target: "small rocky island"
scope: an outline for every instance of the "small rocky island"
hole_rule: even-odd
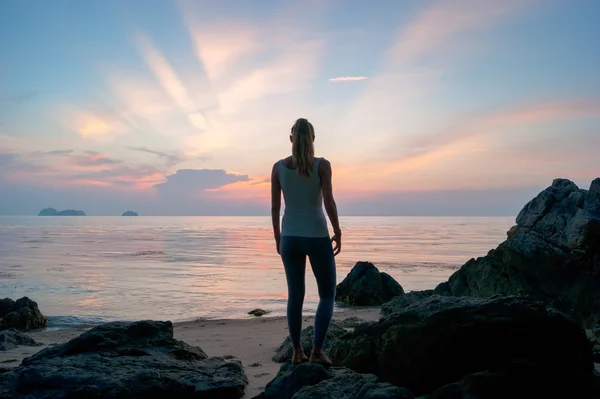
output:
[[[122,216],[138,216],[138,213],[133,211],[128,210],[121,215]]]
[[[50,207],[51,208],[46,208],[42,210],[39,212],[38,216],[86,216],[85,212],[81,210],[74,210],[70,209],[59,211],[55,209]]]

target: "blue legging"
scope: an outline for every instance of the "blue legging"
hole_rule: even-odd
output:
[[[331,241],[328,237],[317,238],[282,236],[280,246],[280,251],[285,270],[288,289],[287,318],[290,337],[295,348],[300,348],[302,320],[302,311],[305,292],[305,282],[306,256],[310,261],[312,270],[317,282],[320,301],[317,309],[315,321],[315,330],[313,342],[313,347],[322,349],[331,320],[334,304],[336,285],[336,270]]]

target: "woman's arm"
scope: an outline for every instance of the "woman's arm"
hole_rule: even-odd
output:
[[[278,166],[276,162],[273,166],[271,176],[271,212],[273,229],[278,255],[280,251],[279,247],[281,235],[280,224],[281,195],[281,187],[278,176]]]
[[[341,230],[339,224],[337,206],[333,195],[332,180],[332,168],[330,162],[324,158],[319,166],[320,172],[321,184],[323,195],[325,209],[330,220],[334,231],[334,235],[341,238]]]

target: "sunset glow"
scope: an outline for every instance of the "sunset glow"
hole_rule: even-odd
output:
[[[97,209],[98,214],[113,214],[132,204],[144,214],[210,214],[214,213],[267,214],[270,198],[270,173],[273,163],[290,154],[289,129],[297,117],[306,117],[316,126],[316,155],[328,158],[334,167],[334,187],[342,203],[357,204],[352,212],[370,214],[384,196],[391,205],[406,192],[432,199],[454,191],[537,192],[557,177],[570,178],[584,187],[600,173],[600,53],[592,50],[599,35],[600,2],[581,0],[486,0],[382,1],[376,8],[351,2],[206,2],[161,0],[144,6],[135,2],[112,1],[39,3],[35,11],[22,2],[8,1],[0,15],[0,48],[4,57],[0,71],[0,201],[3,213],[32,214],[47,206]],[[514,214],[508,206],[489,210],[495,214]],[[389,206],[391,214],[404,214],[402,206]]]

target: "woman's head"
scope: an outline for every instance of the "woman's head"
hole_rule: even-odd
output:
[[[311,176],[314,159],[314,146],[313,144],[315,136],[313,125],[304,118],[298,118],[291,129],[291,134],[290,139],[292,143],[292,158],[296,168],[297,172],[300,176]]]

